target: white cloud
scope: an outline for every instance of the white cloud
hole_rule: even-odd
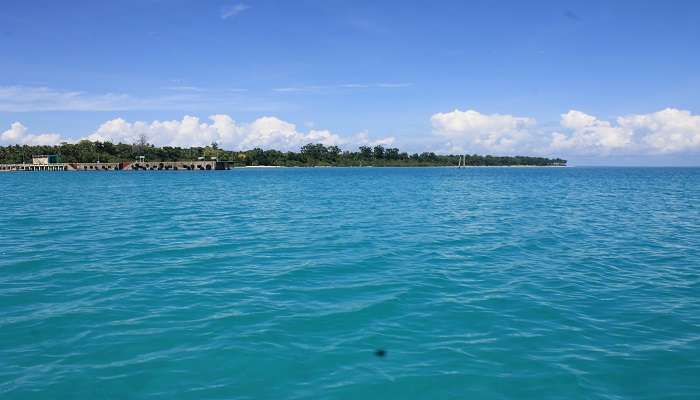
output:
[[[473,151],[482,152],[564,155],[570,154],[593,155],[625,154],[630,155],[642,155],[665,154],[700,151],[700,116],[691,114],[690,111],[669,108],[648,114],[636,114],[619,117],[611,122],[577,110],[572,110],[560,115],[559,128],[554,131],[538,126],[533,118],[497,114],[487,115],[474,110],[463,111],[457,110],[450,112],[433,114],[431,120],[434,132],[438,138],[447,139],[445,150],[451,152]]]
[[[91,95],[78,91],[65,91],[42,87],[8,86],[10,87],[0,87],[0,111],[16,112],[33,111],[64,111],[68,110],[81,111],[95,111],[121,109],[127,109],[134,105],[135,100],[125,95],[109,93],[98,95]]]
[[[349,89],[359,89],[368,88],[371,86],[367,84],[355,83],[344,83],[346,84],[341,84],[337,85],[337,87]]]
[[[305,135],[305,140],[308,142],[321,143],[327,146],[339,146],[348,143],[346,140],[328,130],[310,130],[308,134]]]
[[[95,141],[118,143],[136,143],[143,134],[149,143],[159,146],[175,146],[182,147],[199,146],[203,147],[215,142],[223,148],[233,150],[245,150],[257,147],[265,149],[297,150],[306,143],[321,143],[328,146],[334,145],[354,147],[366,144],[374,145],[378,144],[391,145],[394,141],[393,137],[370,139],[366,132],[350,137],[344,137],[328,130],[310,129],[305,132],[298,130],[296,125],[272,116],[261,117],[249,123],[237,123],[230,115],[218,114],[209,117],[209,121],[203,121],[195,116],[185,116],[180,120],[158,121],[145,122],[141,121],[130,122],[121,118],[112,119],[103,123],[91,134],[80,139]],[[49,133],[36,135],[28,133],[28,129],[19,122],[14,122],[8,130],[0,134],[0,144],[5,145],[21,144],[40,145],[53,145],[63,141],[72,142],[76,139],[62,138],[59,134]]]
[[[690,111],[669,108],[648,114],[635,114],[627,116],[619,117],[612,123],[578,111],[572,110],[561,116],[561,126],[571,132],[567,134],[558,132],[552,133],[551,147],[555,150],[567,150],[578,153],[597,154],[608,154],[612,152],[644,154],[667,153],[676,153],[700,150],[700,116],[692,115]]]
[[[357,134],[352,138],[352,142],[358,146],[375,146],[379,145],[384,146],[391,146],[395,143],[396,139],[392,136],[376,139],[371,139],[367,131],[364,131]]]
[[[160,87],[161,92],[145,95],[118,93],[96,93],[74,90],[67,90],[38,86],[0,86],[0,112],[79,111],[83,112],[102,111],[155,110],[184,110],[191,111],[210,109],[222,109],[240,111],[273,112],[289,106],[279,102],[279,95],[271,100],[269,90],[262,93],[250,93],[248,89],[231,87],[205,87],[178,84]],[[346,84],[327,85],[296,86],[273,88],[274,93],[337,93],[341,91],[360,90],[388,90],[408,87],[410,83],[377,83],[373,84],[345,83]]]
[[[89,140],[129,143],[137,142],[140,135],[145,135],[149,142],[158,146],[205,146],[215,142],[225,149],[242,150],[258,147],[267,149],[296,150],[306,143],[322,143],[326,145],[357,145],[367,143],[393,143],[394,138],[386,138],[370,141],[366,134],[362,137],[345,138],[328,130],[320,130],[312,129],[307,132],[302,132],[293,124],[271,116],[261,117],[248,124],[240,124],[227,115],[220,114],[209,116],[210,122],[202,122],[198,117],[186,116],[181,120],[142,122],[144,121],[129,122],[120,118],[105,122],[92,134],[85,138]]]
[[[207,89],[195,86],[166,86],[162,89],[174,91],[189,92],[205,92],[208,90]]]
[[[223,7],[221,13],[221,19],[228,19],[234,17],[238,15],[244,11],[250,9],[251,7],[243,3],[239,3],[234,5]]]
[[[424,145],[448,152],[465,152],[513,154],[541,154],[562,156],[584,154],[596,156],[614,154],[637,155],[670,154],[700,152],[700,116],[685,110],[669,108],[652,113],[627,115],[608,121],[573,109],[560,116],[560,128],[556,130],[538,126],[533,118],[499,114],[483,114],[474,110],[435,113],[431,118],[434,134]],[[187,115],[178,120],[158,121],[129,121],[119,118],[106,121],[84,139],[128,143],[137,142],[140,135],[145,135],[150,143],[160,146],[205,146],[215,142],[225,149],[241,150],[259,147],[267,149],[296,150],[303,145],[311,142],[342,146],[353,149],[361,145],[374,146],[380,144],[388,147],[395,145],[396,137],[371,138],[367,132],[345,136],[307,124],[304,129],[274,116],[265,116],[246,123],[237,122],[227,114],[215,114],[205,120]],[[16,122],[0,135],[0,145],[20,144],[47,145],[76,140],[53,133],[32,134],[21,122]]]
[[[447,144],[450,151],[470,151],[474,150],[503,152],[516,150],[525,146],[531,138],[529,129],[537,123],[534,119],[526,117],[517,117],[510,115],[493,114],[487,115],[474,110],[461,111],[457,109],[451,112],[434,114],[431,118],[434,133],[441,137],[450,140]]]
[[[274,91],[277,92],[305,92],[317,90],[323,88],[319,86],[301,86],[299,87],[283,87],[271,89]]]
[[[45,87],[27,86],[0,86],[0,112],[76,111],[115,111],[138,110],[189,110],[218,107],[234,108],[241,110],[268,111],[278,107],[274,104],[248,98],[243,101],[242,94],[246,90],[237,88],[223,89],[208,89],[191,86],[175,86],[163,88],[170,93],[145,97],[140,97],[124,94],[107,93],[95,94],[79,91],[68,91]]]
[[[618,124],[624,129],[632,131],[641,136],[643,144],[655,151],[666,153],[700,150],[700,116],[692,115],[689,111],[670,108],[648,114],[634,115],[617,118]]]
[[[104,123],[92,134],[84,138],[93,141],[104,141],[128,143],[135,143],[141,135],[145,135],[150,143],[160,146],[205,146],[228,134],[226,121],[218,125],[216,120],[211,124],[201,123],[197,117],[186,116],[180,121],[176,120],[168,121],[154,121],[150,123],[139,121],[131,123],[121,118],[114,119]]]
[[[412,86],[412,84],[410,83],[379,83],[375,86],[382,88],[403,88]]]
[[[557,132],[552,133],[552,139],[551,146],[555,149],[572,149],[587,152],[599,152],[606,153],[611,150],[624,148],[632,145],[632,131],[619,126],[612,126],[610,122],[601,120],[595,117],[576,110],[571,110],[561,116],[560,123],[562,127],[573,131],[568,135]]]
[[[0,143],[11,145],[17,144],[36,145],[54,145],[59,143],[62,141],[60,135],[54,133],[36,134],[29,134],[27,128],[19,122],[14,122],[9,129],[0,134]]]

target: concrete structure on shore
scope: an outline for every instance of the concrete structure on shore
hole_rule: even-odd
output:
[[[42,155],[40,156],[34,156],[32,164],[0,164],[0,172],[27,171],[141,171],[200,171],[227,170],[231,168],[231,163],[224,161],[211,160],[173,161],[165,162],[140,160],[136,162],[106,163],[58,163],[58,157],[54,155]]]
[[[0,164],[0,172],[25,171],[67,171],[68,165],[64,164],[57,163],[57,164],[44,165],[26,164]]]
[[[223,170],[230,169],[230,164],[227,162],[211,160],[207,161],[201,160],[195,161],[186,161],[164,162],[142,162],[126,163],[122,169],[127,170],[201,170],[199,171],[208,170]]]
[[[42,165],[57,164],[58,162],[58,156],[56,155],[34,155],[32,158],[32,164],[35,165]]]

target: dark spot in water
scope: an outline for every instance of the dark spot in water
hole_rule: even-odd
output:
[[[379,358],[386,356],[387,352],[383,349],[377,349],[374,354],[378,357],[381,357]]]

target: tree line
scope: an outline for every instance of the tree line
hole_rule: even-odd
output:
[[[402,152],[398,148],[379,146],[360,146],[357,151],[343,150],[337,146],[328,146],[318,143],[310,143],[301,147],[298,152],[273,150],[264,150],[259,148],[243,151],[229,151],[221,149],[215,142],[205,147],[194,147],[186,148],[166,146],[157,147],[143,141],[135,144],[83,141],[75,143],[63,143],[54,146],[26,145],[0,146],[0,163],[31,163],[32,155],[43,154],[58,154],[60,162],[67,163],[82,162],[115,162],[134,161],[140,156],[145,156],[147,161],[172,161],[195,160],[201,157],[208,159],[215,157],[219,160],[232,162],[234,167],[239,166],[455,166],[459,164],[460,155],[443,155],[432,152],[412,153]],[[542,166],[565,165],[566,159],[522,156],[497,156],[472,154],[463,156],[463,165],[472,166]]]

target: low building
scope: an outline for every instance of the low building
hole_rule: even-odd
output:
[[[32,164],[35,165],[44,165],[57,164],[58,162],[58,155],[33,155],[32,158]]]

